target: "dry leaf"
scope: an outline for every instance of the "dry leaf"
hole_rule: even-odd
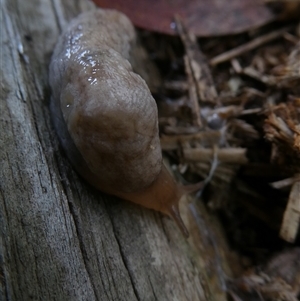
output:
[[[267,23],[274,19],[274,16],[268,8],[259,0],[233,0],[229,1],[209,0],[179,0],[161,1],[139,0],[141,1],[129,0],[125,1],[121,0],[92,0],[99,6],[105,8],[111,8],[119,10],[126,14],[136,26],[150,30],[170,34],[178,34],[175,30],[174,15],[179,15],[184,18],[188,29],[198,36],[211,36],[240,33],[247,30],[252,29]]]

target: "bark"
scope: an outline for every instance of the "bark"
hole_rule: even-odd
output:
[[[104,194],[91,188],[74,172],[60,146],[49,115],[50,93],[48,83],[48,66],[52,50],[60,32],[68,21],[82,11],[94,8],[88,1],[36,0],[29,1],[17,0],[1,0],[1,53],[0,184],[0,221],[1,225],[0,256],[1,300],[225,300],[224,273],[228,273],[224,256],[225,248],[218,224],[207,217],[203,207],[200,212],[195,204],[189,205],[186,198],[181,205],[185,220],[189,226],[192,235],[187,241],[168,217]]]

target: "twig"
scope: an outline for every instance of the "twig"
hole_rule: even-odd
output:
[[[285,27],[285,28],[278,30],[272,32],[262,36],[256,38],[249,42],[230,50],[219,55],[215,57],[210,60],[210,65],[214,66],[216,65],[232,59],[241,55],[262,45],[279,38],[283,36],[287,31],[291,29],[291,27]]]
[[[261,74],[261,73],[253,68],[254,67],[248,66],[250,67],[243,68],[241,73],[246,75],[259,81],[267,85],[269,85],[271,86],[276,84],[275,77],[273,76]]]
[[[248,163],[248,160],[245,154],[246,154],[246,149],[242,148],[225,148],[219,149],[215,153],[214,149],[202,148],[192,148],[188,149],[183,149],[183,157],[186,161],[193,162],[209,162],[213,160],[214,158],[214,154],[218,155],[217,156],[217,160],[221,163],[241,164],[245,164]]]
[[[187,55],[184,56],[185,70],[188,77],[188,86],[189,96],[192,108],[193,125],[198,126],[200,129],[202,126],[201,118],[200,113],[200,108],[197,95],[197,91],[193,78],[191,64],[190,66],[189,60]]]
[[[274,188],[278,189],[293,185],[295,182],[300,181],[300,174],[299,174],[292,177],[288,178],[278,181],[270,183],[270,187],[271,186]]]
[[[291,190],[289,197],[288,203],[285,211],[281,227],[280,233],[280,237],[287,241],[292,243],[294,242],[297,235],[298,230],[300,221],[300,181],[294,183]]]
[[[240,115],[244,115],[255,114],[262,112],[262,109],[260,108],[252,108],[254,109],[249,109],[243,110],[240,114]]]
[[[296,45],[299,41],[299,39],[293,35],[287,32],[283,34],[284,39],[285,39],[290,42]]]
[[[197,42],[195,35],[188,31],[184,24],[183,20],[179,16],[175,16],[175,20],[177,28],[179,34],[185,49],[188,59],[189,64],[191,69],[194,81],[194,85],[197,87],[197,91],[198,95],[200,101],[209,102],[213,104],[217,104],[219,100],[218,101],[218,96],[211,73],[210,68],[208,62],[206,58],[201,51]]]

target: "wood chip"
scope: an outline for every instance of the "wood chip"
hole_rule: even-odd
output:
[[[280,233],[280,237],[289,242],[292,243],[295,241],[298,232],[300,221],[300,181],[299,181],[295,183],[294,183],[291,190],[289,197],[288,203],[285,211],[281,227]]]

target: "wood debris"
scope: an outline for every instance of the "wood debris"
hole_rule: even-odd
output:
[[[290,23],[286,25],[277,24],[272,27],[259,29],[251,33],[235,37],[202,39],[198,41],[185,26],[185,20],[175,17],[179,38],[166,41],[163,37],[157,45],[164,45],[164,51],[158,46],[155,55],[159,62],[169,62],[169,68],[164,69],[162,88],[158,97],[160,137],[162,149],[169,159],[175,174],[185,183],[204,181],[205,187],[198,202],[203,202],[214,212],[219,215],[229,240],[233,247],[255,263],[268,258],[275,244],[278,251],[285,246],[285,241],[300,245],[299,225],[300,221],[300,47],[300,25]],[[288,280],[281,276],[274,276],[265,270],[243,279],[242,283],[249,286],[249,290],[268,300],[295,300],[297,295]],[[232,295],[233,300],[248,300],[241,297],[233,290]]]
[[[241,164],[245,164],[249,161],[246,156],[246,149],[242,148],[228,148],[218,149],[216,148],[212,149],[202,148],[191,148],[193,149],[185,148],[183,151],[183,157],[186,162],[210,162],[214,159],[221,163]]]
[[[206,183],[210,182],[219,186],[222,178],[228,187],[236,174],[239,166],[248,163],[247,152],[246,148],[241,147],[241,141],[238,136],[246,135],[252,139],[258,139],[258,134],[252,125],[241,119],[238,119],[239,116],[250,115],[256,113],[258,109],[245,110],[243,103],[222,105],[217,92],[207,60],[201,51],[194,35],[187,31],[182,20],[177,16],[176,21],[177,27],[186,53],[183,57],[184,67],[186,78],[186,82],[177,80],[169,81],[165,84],[165,88],[179,91],[188,97],[182,96],[177,100],[170,102],[159,103],[159,108],[163,108],[166,116],[171,111],[167,107],[173,107],[178,117],[178,103],[182,111],[184,106],[191,111],[190,120],[181,117],[177,118],[163,117],[160,118],[161,137],[161,143],[163,151],[176,151],[180,162],[189,167],[183,171],[192,170],[202,177],[206,178]]]
[[[233,300],[257,300],[255,299],[265,300],[298,301],[297,297],[300,292],[300,248],[293,248],[293,249],[285,251],[275,255],[265,266],[255,268],[245,272],[243,276],[229,282],[229,294],[232,296]]]
[[[287,102],[276,105],[269,105],[269,109],[267,113],[267,117],[264,128],[266,134],[266,138],[272,142],[273,150],[272,160],[280,160],[291,166],[290,169],[293,174],[292,178],[295,181],[290,181],[292,185],[287,204],[284,214],[280,231],[280,236],[288,242],[294,242],[298,233],[300,221],[300,183],[299,179],[300,167],[300,97],[290,97]],[[277,68],[279,87],[294,86],[298,87],[300,79],[300,43],[298,43],[288,58],[285,66],[281,66]],[[275,187],[282,187],[278,182]],[[286,179],[281,181],[288,181]]]
[[[296,181],[293,185],[290,193],[288,202],[284,215],[280,232],[280,236],[287,241],[292,243],[295,241],[297,234],[300,222],[300,181]]]
[[[163,87],[179,95],[179,99],[169,100],[159,104],[162,114],[160,118],[161,142],[162,149],[178,160],[178,171],[189,178],[197,180],[202,177],[206,184],[210,184],[208,204],[212,208],[225,208],[229,203],[244,207],[250,213],[273,229],[284,239],[291,242],[297,238],[299,221],[298,198],[296,190],[300,170],[300,41],[292,32],[292,26],[277,29],[265,35],[261,35],[234,49],[208,60],[202,52],[194,35],[187,30],[182,19],[176,16],[176,24],[184,49],[182,56],[182,68],[185,74],[185,79],[181,77],[167,80]],[[278,204],[264,212],[269,201],[268,194],[262,195],[254,186],[259,186],[262,181],[267,189],[291,189],[289,196],[285,200],[285,209]],[[225,75],[228,79],[227,87],[219,86],[219,96],[209,65],[217,65],[230,59],[231,73]],[[267,44],[283,38],[287,34],[290,47],[290,54],[282,55],[284,46],[279,42],[273,47]],[[247,62],[240,58],[257,49]],[[249,179],[257,184],[253,185],[246,183]],[[258,88],[253,80],[259,83]],[[284,199],[282,194],[280,203]],[[238,173],[242,178],[238,179]]]

